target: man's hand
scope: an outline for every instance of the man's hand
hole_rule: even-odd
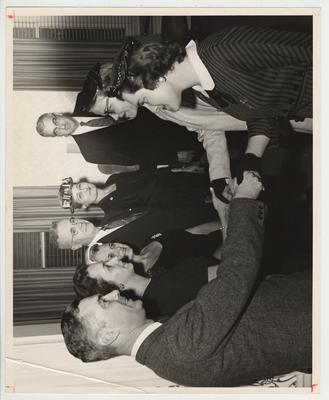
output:
[[[236,185],[234,191],[233,198],[242,198],[257,199],[261,191],[264,190],[259,173],[255,171],[245,171],[243,174],[243,180],[241,184]]]

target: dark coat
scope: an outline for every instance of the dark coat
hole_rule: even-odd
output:
[[[174,165],[178,163],[177,151],[192,150],[198,154],[202,152],[202,147],[198,141],[196,135],[190,132],[184,127],[178,125],[171,122],[162,120],[145,108],[140,108],[136,118],[119,124],[108,127],[104,127],[87,133],[72,136],[76,142],[85,160],[91,163],[102,164],[137,165],[144,169],[152,169],[159,165]],[[73,116],[95,116],[94,114],[82,112],[80,103],[78,99],[76,105]]]
[[[306,33],[282,31],[256,27],[242,26],[223,30],[206,38],[197,47],[198,54],[214,81],[216,87],[208,93],[211,99],[206,100],[218,108],[238,119],[247,121],[249,135],[264,135],[276,138],[280,132],[281,126],[280,119],[301,119],[305,117],[312,117],[312,35]]]
[[[112,192],[97,204],[106,212],[100,226],[116,224],[119,219],[123,222],[133,216],[143,212],[142,216],[110,234],[104,241],[122,241],[138,247],[142,246],[149,237],[156,233],[176,229],[183,229],[218,219],[210,200],[209,191],[209,179],[207,175],[181,172],[172,172],[166,168],[155,171],[142,171],[114,174],[110,176],[105,185],[116,184],[116,191]]]
[[[110,217],[112,211],[126,209],[130,209],[133,211],[137,208],[141,208],[147,210],[151,208],[158,208],[162,209],[166,208],[175,207],[195,206],[203,205],[211,200],[209,189],[210,184],[208,175],[204,174],[184,172],[172,172],[166,168],[153,171],[138,171],[116,174],[112,174],[105,184],[105,186],[116,185],[116,190],[111,193],[100,201],[98,205]]]
[[[101,239],[100,242],[105,243],[116,241],[126,243],[136,247],[141,248],[150,237],[155,234],[161,232],[161,233],[177,229],[184,229],[208,222],[218,220],[218,216],[211,203],[205,205],[181,207],[163,209],[155,208],[150,209],[142,216],[130,222]],[[115,211],[110,216],[105,216],[100,226],[105,226],[109,223],[119,220],[124,220],[141,212],[145,211],[145,209],[134,209],[134,211],[128,209]]]

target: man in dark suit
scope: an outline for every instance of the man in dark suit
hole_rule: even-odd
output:
[[[256,281],[261,259],[264,223],[264,203],[255,200],[262,188],[258,175],[252,172],[245,172],[243,182],[236,187],[231,205],[227,238],[223,245],[221,265],[216,278],[202,288],[195,299],[186,304],[173,316],[162,324],[146,319],[141,301],[128,300],[115,291],[103,296],[97,295],[73,302],[64,312],[61,327],[66,345],[71,354],[85,362],[109,359],[118,355],[131,355],[140,363],[148,367],[161,377],[182,385],[193,386],[236,386],[249,384],[257,380],[294,371],[310,371],[312,364],[312,286],[310,277],[303,273],[284,276],[273,276],[266,279],[257,286]],[[218,201],[212,191],[215,208]]]
[[[141,248],[149,237],[160,232],[165,232],[169,230],[184,229],[193,227],[214,221],[218,218],[209,203],[204,205],[194,206],[163,208],[150,208],[136,207],[134,210],[128,209],[115,210],[107,213],[98,226],[96,226],[90,221],[73,217],[60,220],[52,223],[50,230],[50,237],[52,242],[60,248],[76,250],[84,246],[90,247],[96,243],[122,242]],[[217,226],[220,227],[219,221]]]
[[[140,110],[136,118],[117,124],[113,124],[113,120],[106,118],[99,119],[95,116],[91,117],[52,113],[47,113],[40,116],[37,123],[37,132],[45,137],[72,136],[86,161],[98,164],[114,164],[130,166],[137,166],[141,169],[153,169],[160,165],[177,165],[181,161],[180,152],[191,151],[199,153],[202,149],[196,138],[184,128],[170,122],[162,121],[147,110]],[[96,124],[103,124],[106,126],[92,125],[94,120]]]
[[[74,183],[71,177],[64,179],[59,191],[59,199],[62,207],[69,209],[73,212],[75,208],[88,206],[94,204],[101,208],[105,214],[100,226],[106,226],[110,233],[104,238],[105,242],[122,241],[138,247],[142,246],[149,237],[156,233],[174,229],[184,229],[208,222],[218,220],[210,200],[209,181],[205,174],[200,174],[180,172],[172,172],[166,169],[162,169],[155,171],[140,171],[117,174],[112,174],[102,189],[89,182]],[[85,245],[89,245],[94,236],[81,243]],[[121,227],[115,231],[111,230],[117,226]],[[98,235],[95,241],[101,241]]]

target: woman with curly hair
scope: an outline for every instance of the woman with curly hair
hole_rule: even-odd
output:
[[[301,120],[312,117],[312,36],[304,33],[247,26],[240,26],[225,29],[208,37],[198,44],[192,41],[184,48],[178,44],[162,43],[139,44],[133,41],[120,55],[118,73],[112,80],[112,90],[124,99],[138,105],[149,104],[163,107],[170,110],[178,110],[181,105],[182,94],[186,89],[193,88],[195,94],[218,109],[238,119],[246,121],[249,135],[249,139],[245,154],[236,172],[239,183],[244,170],[260,170],[260,159],[268,144],[278,142],[282,126],[288,120]]]

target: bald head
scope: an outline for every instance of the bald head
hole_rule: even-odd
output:
[[[44,137],[69,136],[73,134],[79,125],[78,121],[73,117],[69,115],[65,115],[58,113],[44,113],[37,119],[36,129],[39,134]]]

